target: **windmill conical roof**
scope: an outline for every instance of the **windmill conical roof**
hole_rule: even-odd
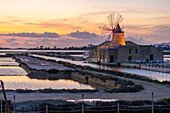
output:
[[[121,28],[119,24],[118,24],[115,29],[114,32],[115,33],[124,33]]]

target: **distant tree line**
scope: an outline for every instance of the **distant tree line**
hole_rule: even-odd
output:
[[[56,46],[52,47],[45,47],[41,45],[41,46],[34,48],[30,48],[27,50],[88,50],[96,45],[88,44],[90,45],[79,47],[72,47],[74,46],[70,47],[58,48]]]

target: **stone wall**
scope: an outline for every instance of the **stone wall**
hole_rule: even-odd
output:
[[[82,74],[78,72],[72,72],[71,74],[71,78],[74,80],[82,83],[91,85],[91,86],[96,88],[99,89],[117,89],[121,87],[121,84],[116,82],[117,81],[111,80],[107,79],[109,80],[104,80],[100,78],[91,76],[88,74]]]
[[[64,71],[60,71],[56,73],[52,74],[51,74],[46,71],[39,71],[41,70],[35,71],[36,70],[33,71],[26,76],[29,76],[30,78],[43,79],[55,80],[58,79],[70,79],[70,73],[67,71],[68,72]]]

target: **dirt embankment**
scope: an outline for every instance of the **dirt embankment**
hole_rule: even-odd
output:
[[[50,61],[42,59],[32,57],[28,56],[19,56],[15,57],[16,60],[20,65],[23,68],[28,72],[28,74],[27,76],[31,78],[42,79],[56,80],[57,79],[69,79],[77,81],[84,84],[88,84],[96,88],[97,89],[108,90],[112,90],[118,92],[135,92],[140,90],[141,88],[142,90],[142,86],[139,87],[133,83],[133,82],[119,79],[115,77],[106,77],[101,74],[95,74],[78,69],[77,70],[71,69],[68,67],[64,65],[54,61]],[[70,70],[60,69],[60,67],[64,67],[67,69],[69,68]],[[52,67],[53,65],[56,66],[53,70],[53,68],[49,68],[50,66]],[[45,70],[44,68],[48,66],[49,70]],[[45,64],[47,65],[44,66],[44,63]],[[41,65],[43,64],[43,66]],[[42,66],[42,69],[41,67]]]
[[[70,75],[71,71],[69,70],[63,70],[53,69],[52,65],[51,63],[51,68],[49,68],[49,64],[50,65],[49,63],[48,66],[49,69],[48,70],[42,69],[45,67],[38,69],[34,67],[30,67],[33,65],[31,61],[27,62],[29,61],[25,62],[27,61],[24,61],[23,57],[22,59],[18,57],[14,57],[15,60],[17,60],[15,61],[19,63],[19,67],[20,66],[25,70],[26,70],[28,74],[27,76],[31,78],[40,79],[47,79],[51,80],[62,79],[70,79]],[[30,59],[33,60],[35,64],[38,65],[38,62],[42,62],[36,59]],[[28,56],[24,57],[28,59],[29,58]],[[42,66],[40,65],[39,65],[40,67]],[[39,66],[35,66],[37,67]]]

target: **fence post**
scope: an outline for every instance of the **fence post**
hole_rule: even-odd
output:
[[[84,94],[82,94],[82,113],[84,113]]]
[[[117,113],[119,113],[119,108],[120,110],[119,106],[120,107],[118,102],[117,109]]]
[[[153,91],[152,93],[152,113],[154,113],[154,106],[153,95]]]
[[[48,113],[48,105],[46,105],[46,113]]]
[[[14,113],[16,113],[16,106],[15,99],[15,95],[13,96],[14,100]]]
[[[1,95],[1,113],[3,112],[3,104],[2,97],[2,93]]]

